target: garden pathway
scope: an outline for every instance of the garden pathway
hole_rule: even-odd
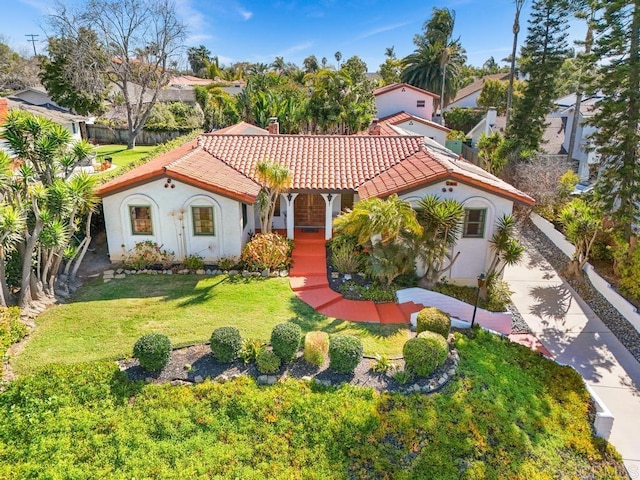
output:
[[[615,417],[609,441],[620,451],[631,479],[640,480],[640,389],[640,366],[636,360],[593,311],[582,300],[569,285],[560,278],[552,267],[535,249],[529,248],[521,264],[506,268],[504,278],[513,290],[512,300],[534,334],[546,347],[557,362],[573,366]]]

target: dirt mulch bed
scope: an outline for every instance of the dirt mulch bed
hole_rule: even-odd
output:
[[[167,383],[195,383],[207,378],[214,380],[223,381],[242,375],[248,375],[257,378],[260,374],[254,364],[244,364],[241,360],[228,364],[221,364],[214,360],[208,343],[173,350],[169,364],[159,374],[153,375],[142,369],[136,359],[118,361],[120,367],[133,381],[142,380],[158,384]],[[305,362],[300,351],[296,360],[285,365],[275,374],[278,378],[313,379],[319,382],[336,386],[343,384],[372,388],[379,392],[406,392],[415,385],[426,387],[431,381],[440,377],[455,365],[451,354],[444,365],[438,369],[428,378],[412,381],[402,385],[391,376],[392,372],[381,374],[372,372],[371,368],[376,360],[365,357],[352,374],[337,374],[328,369],[329,361],[318,369]],[[393,360],[401,371],[404,367],[404,360]]]

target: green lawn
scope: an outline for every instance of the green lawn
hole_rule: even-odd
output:
[[[578,373],[569,367],[559,366],[524,347],[479,330],[472,339],[458,334],[456,340],[461,359],[456,377],[439,393],[430,395],[376,394],[371,389],[346,386],[334,389],[291,380],[260,388],[248,376],[224,383],[205,382],[194,386],[155,385],[129,382],[113,363],[51,367],[35,376],[27,376],[11,383],[0,396],[0,478],[106,478],[113,479],[150,478],[175,479],[312,479],[477,480],[626,479],[619,457],[606,441],[592,437],[589,396]],[[197,295],[182,300],[195,303],[203,298]],[[87,309],[85,317],[94,317]]]
[[[108,145],[101,145],[96,147],[95,150],[97,154],[97,161],[101,161],[103,157],[111,156],[113,164],[119,167],[123,167],[149,154],[156,147],[152,146],[138,146],[128,151],[126,145],[116,145],[110,144]]]
[[[288,279],[279,278],[263,279],[221,276],[207,277],[191,275],[158,276],[146,275],[130,275],[125,279],[114,280],[106,284],[101,281],[86,285],[79,290],[70,303],[54,307],[36,318],[36,327],[23,352],[10,361],[18,373],[30,372],[50,362],[72,363],[125,357],[131,355],[133,344],[141,335],[151,332],[160,332],[168,335],[174,345],[184,345],[208,341],[214,328],[227,325],[237,326],[244,338],[253,338],[268,341],[274,324],[292,320],[299,324],[304,331],[321,330],[331,333],[344,333],[356,335],[362,339],[366,353],[401,356],[402,347],[407,338],[408,330],[404,327],[345,322],[320,315],[295,297],[288,284]]]

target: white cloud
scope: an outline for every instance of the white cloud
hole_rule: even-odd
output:
[[[19,0],[20,3],[24,4],[33,8],[37,10],[43,14],[50,14],[50,2],[45,1],[41,0]]]
[[[306,42],[305,42],[294,45],[288,48],[283,51],[278,55],[276,56],[284,56],[293,54],[302,51],[307,50],[312,47],[314,43],[310,41]]]
[[[368,31],[358,36],[357,39],[359,40],[367,38],[389,31],[404,27],[413,23],[414,22],[401,22],[403,23],[398,23],[381,27],[374,29]]]
[[[252,12],[247,10],[240,6],[238,6],[237,11],[244,20],[246,21],[252,18],[253,14]]]

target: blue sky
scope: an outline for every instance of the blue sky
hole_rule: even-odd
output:
[[[174,0],[178,11],[190,30],[185,46],[204,45],[225,64],[235,61],[271,63],[276,56],[283,56],[285,60],[301,65],[304,58],[314,53],[320,61],[325,56],[330,63],[335,63],[334,52],[341,51],[344,60],[356,54],[367,63],[369,71],[376,71],[384,59],[385,48],[394,46],[397,57],[404,57],[413,51],[412,37],[419,32],[434,6],[446,6],[456,11],[455,35],[459,36],[467,54],[469,63],[480,67],[491,55],[498,61],[508,55],[511,49],[514,8],[512,0],[453,0],[446,2],[395,0],[321,0],[317,1],[287,0],[251,1],[245,0]],[[24,36],[29,33],[39,34],[40,43],[36,44],[39,54],[45,47],[46,15],[52,7],[52,0],[1,0],[0,34],[7,38],[12,47],[29,53],[33,49]],[[524,41],[531,0],[527,0],[522,16],[520,40]],[[571,37],[576,38],[583,36],[584,29],[574,25],[571,30]]]

